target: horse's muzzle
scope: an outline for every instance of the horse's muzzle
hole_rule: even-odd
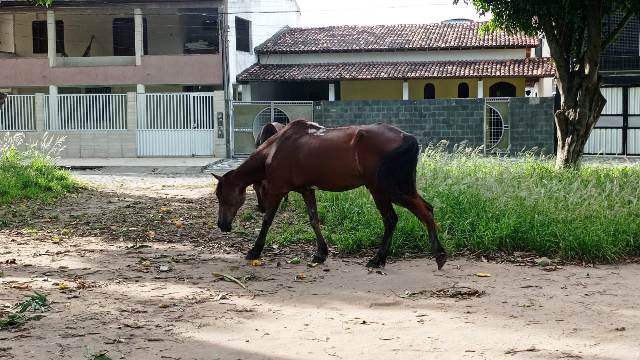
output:
[[[230,232],[232,229],[232,227],[230,223],[226,223],[218,222],[218,224],[217,224],[219,228],[222,232]]]

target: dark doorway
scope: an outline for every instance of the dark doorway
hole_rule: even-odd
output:
[[[499,82],[492,85],[489,89],[490,97],[516,97],[516,87],[512,84],[505,82]]]
[[[113,20],[113,50],[114,56],[135,56],[135,25],[134,18],[117,18]],[[143,19],[143,55],[148,53],[147,24],[146,19]]]
[[[424,87],[424,99],[435,99],[435,88],[433,84],[429,83],[427,83]]]
[[[467,83],[465,82],[463,82],[458,85],[458,98],[469,98],[469,87]]]

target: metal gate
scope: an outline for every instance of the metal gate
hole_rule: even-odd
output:
[[[279,122],[285,124],[293,120],[302,119],[313,121],[313,102],[280,102],[232,102],[233,114],[231,120],[231,127],[232,131],[231,140],[232,156],[237,157],[248,156],[255,148],[255,140],[259,132],[264,125],[271,122]]]
[[[498,153],[496,154],[507,153],[510,149],[510,127],[509,98],[487,98],[485,102],[484,142],[484,150],[485,154]]]
[[[585,146],[584,151],[587,154],[618,155],[640,155],[640,87],[606,87],[601,89],[603,95],[607,101],[604,109]]]
[[[138,126],[137,131],[137,146],[138,156],[212,156],[214,151],[214,102],[212,93],[164,93],[162,94],[138,94],[137,103]]]

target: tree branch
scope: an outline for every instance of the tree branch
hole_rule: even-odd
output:
[[[624,27],[628,22],[630,20],[634,13],[630,8],[618,24],[614,30],[610,32],[606,38],[602,40],[601,44],[601,48],[604,49],[612,42],[614,41],[617,36]]]

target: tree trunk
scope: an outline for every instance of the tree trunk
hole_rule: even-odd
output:
[[[577,168],[584,150],[585,145],[593,128],[597,121],[606,103],[606,100],[601,93],[598,80],[588,79],[583,79],[583,83],[579,90],[565,93],[562,99],[561,108],[555,114],[555,118],[557,129],[557,146],[556,169],[573,168]]]

